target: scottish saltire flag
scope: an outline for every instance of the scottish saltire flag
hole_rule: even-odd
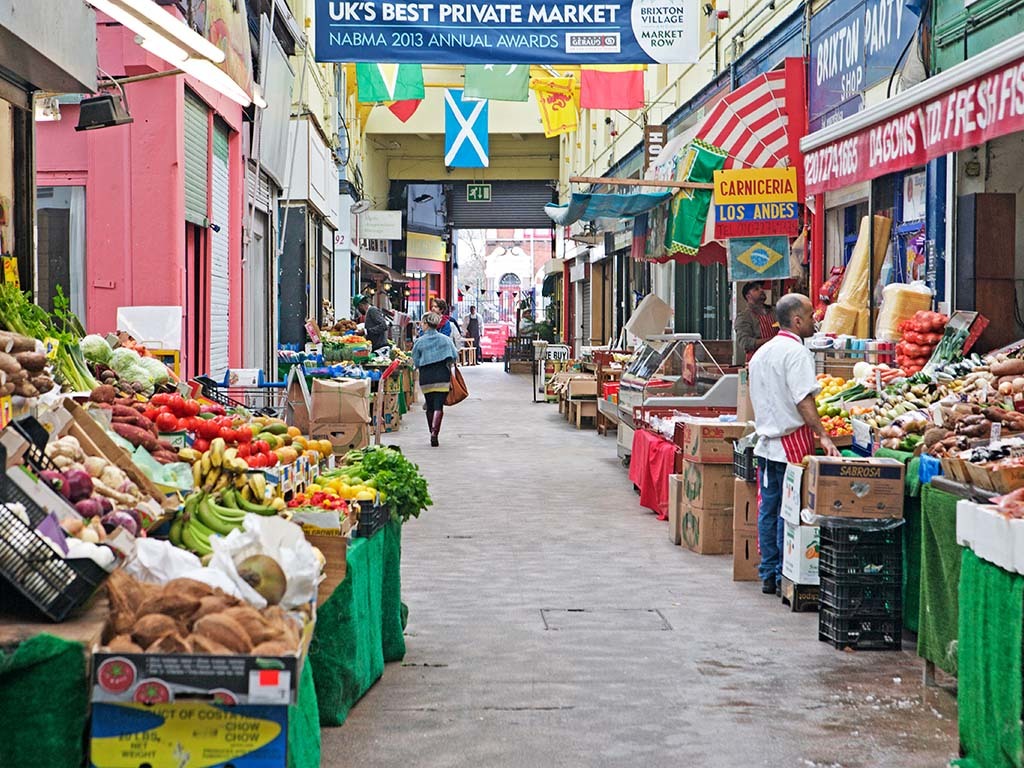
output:
[[[488,100],[464,101],[462,89],[445,89],[445,166],[451,168],[481,168],[489,166],[488,106]]]

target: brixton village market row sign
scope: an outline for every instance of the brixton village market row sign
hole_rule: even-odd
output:
[[[698,57],[700,14],[697,0],[597,0],[590,2],[551,0],[480,2],[476,0],[316,0],[316,60],[323,62],[362,62],[439,64],[595,64],[695,63]]]

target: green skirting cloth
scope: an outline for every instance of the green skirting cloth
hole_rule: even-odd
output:
[[[921,560],[921,506],[920,499],[922,487],[920,482],[919,459],[912,453],[896,450],[881,448],[874,455],[880,458],[893,458],[905,464],[904,524],[902,537],[903,561],[902,590],[903,626],[913,632],[919,632],[919,620],[921,580],[920,576]]]
[[[958,632],[959,598],[961,575],[961,548],[956,542],[956,506],[958,497],[928,485],[923,488],[921,504],[921,596],[919,616],[918,654],[949,674],[957,675],[957,657],[956,644]]]
[[[400,572],[401,540],[401,523],[394,520],[371,537],[353,539],[347,550],[347,566],[345,578],[320,608],[310,650],[321,725],[338,726],[344,722],[351,708],[382,675],[385,661],[397,661],[404,657],[404,608],[401,603]]]
[[[1024,577],[1010,573],[977,557],[970,549],[963,549],[960,581],[958,709],[960,740],[964,758],[953,763],[964,768],[1020,768],[1024,762],[1024,740],[1022,736],[1022,622],[1024,618]]]
[[[89,692],[84,649],[81,643],[71,642],[49,634],[42,634],[22,643],[9,653],[0,653],[0,731],[4,734],[0,741],[0,765],[23,768],[80,768],[85,758],[84,751]]]
[[[303,768],[320,765],[321,751],[321,739],[318,708],[312,667],[307,657],[300,676],[297,703],[289,708],[288,733],[287,741],[288,747],[288,768]]]

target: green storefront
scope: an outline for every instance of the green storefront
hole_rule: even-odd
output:
[[[935,0],[933,23],[933,42],[932,73],[937,74],[1006,40],[1024,29],[1024,0]]]

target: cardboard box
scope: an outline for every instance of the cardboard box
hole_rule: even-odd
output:
[[[787,521],[785,527],[783,549],[783,565],[782,574],[796,584],[819,585],[820,539],[820,530],[819,526],[795,525]]]
[[[683,475],[673,474],[669,476],[669,498],[668,507],[669,537],[673,544],[677,545],[681,544],[681,526],[686,504],[684,492]]]
[[[801,510],[810,507],[810,503],[806,479],[806,469],[803,464],[787,464],[783,484],[782,497],[780,509],[780,516],[783,520],[795,524],[801,524]]]
[[[684,494],[687,503],[691,506],[702,508],[731,508],[734,492],[734,478],[731,465],[707,464],[684,461],[682,467]]]
[[[732,517],[732,507],[710,507],[704,508],[687,505],[682,519],[681,528],[682,543],[688,549],[702,555],[719,554],[731,554],[733,544]]]
[[[360,423],[348,424],[323,425],[311,436],[315,439],[325,439],[330,440],[333,446],[335,455],[343,455],[350,450],[365,448],[369,443],[369,425]]]
[[[368,423],[370,419],[370,381],[366,379],[356,379],[334,380],[317,378],[313,380],[311,392],[310,419],[310,431],[315,432],[323,425],[358,423]]]
[[[749,372],[747,368],[743,368],[738,373],[737,422],[746,422],[753,421],[755,417],[749,390]]]
[[[759,581],[758,567],[760,560],[757,533],[733,529],[733,581]]]
[[[593,397],[597,397],[597,382],[595,377],[583,377],[577,376],[570,379],[568,383],[568,394],[570,398]]]
[[[860,459],[823,457],[809,457],[806,482],[809,506],[819,515],[860,518],[902,518],[904,491],[904,463],[894,459],[868,458]]]
[[[695,462],[704,463],[733,464],[733,443],[749,431],[745,422],[725,422],[712,418],[702,418],[692,417],[677,424],[676,435],[682,428],[682,452],[684,459]]]
[[[745,481],[739,478],[734,478],[734,494],[733,498],[734,520],[733,525],[734,531],[752,534],[756,536],[758,520],[758,492],[757,483]]]

